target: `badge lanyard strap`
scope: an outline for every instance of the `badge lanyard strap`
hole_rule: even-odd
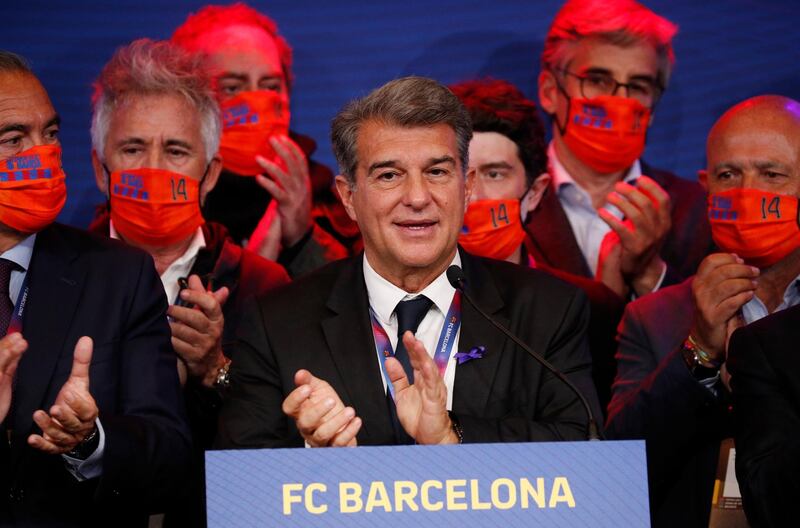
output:
[[[23,281],[13,313],[7,329],[6,335],[16,332],[22,333],[23,327],[23,317],[27,305],[29,290],[29,286],[28,282],[29,273],[26,272]]]
[[[439,370],[440,375],[444,377],[457,334],[461,323],[461,297],[460,292],[456,291],[445,318],[445,322],[439,337],[435,353],[433,358]],[[383,359],[380,363],[383,377],[393,399],[395,398],[394,388],[386,370],[385,363],[386,359],[394,356],[394,351],[389,338],[386,332],[378,320],[372,308],[370,308],[370,316],[375,345],[378,356]]]

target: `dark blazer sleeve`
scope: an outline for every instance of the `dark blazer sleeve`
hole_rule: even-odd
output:
[[[171,346],[163,287],[148,256],[140,253],[127,253],[124,269],[128,269],[135,285],[130,291],[134,292],[120,334],[118,354],[120,380],[117,390],[117,405],[113,412],[101,413],[100,418],[106,435],[102,474],[97,493],[114,501],[125,500],[147,505],[151,511],[158,511],[167,505],[183,485],[189,463],[191,443],[177,375],[176,358]]]
[[[223,449],[278,447],[298,447],[302,446],[295,428],[282,411],[283,392],[281,378],[275,357],[265,331],[261,305],[252,299],[245,310],[241,323],[238,328],[236,341],[231,348],[230,387],[220,414],[219,425],[215,447]]]
[[[736,472],[748,520],[753,527],[785,526],[786,520],[796,517],[796,503],[800,493],[800,418],[797,401],[790,401],[787,385],[780,380],[788,374],[780,374],[766,350],[770,350],[770,342],[795,354],[794,340],[776,339],[775,333],[758,333],[748,326],[735,332],[730,340],[729,367],[731,371],[734,408],[736,452]],[[795,372],[787,376],[799,377],[799,373]]]
[[[715,427],[719,402],[712,392],[694,379],[686,365],[679,346],[672,345],[673,341],[682,342],[684,332],[681,324],[676,322],[674,314],[691,308],[667,302],[653,303],[653,299],[644,298],[628,305],[619,328],[618,369],[607,419],[606,436],[610,439],[646,439],[651,495],[659,496],[661,485],[666,486],[675,478],[674,474],[693,453],[699,444],[705,444],[708,431]],[[664,315],[667,310],[675,312],[671,316]]]
[[[577,396],[561,381],[537,363],[522,350],[516,349],[519,371],[524,373],[522,377],[517,378],[512,375],[510,394],[524,395],[524,400],[504,416],[497,418],[457,415],[463,430],[464,442],[500,442],[578,440],[586,440],[587,428],[587,418],[586,413]],[[599,423],[601,415],[591,375],[591,360],[586,339],[589,316],[588,302],[584,293],[577,289],[572,289],[572,295],[543,354],[548,361],[567,376],[587,398]],[[503,384],[497,378],[495,384]],[[536,402],[532,406],[524,403]]]

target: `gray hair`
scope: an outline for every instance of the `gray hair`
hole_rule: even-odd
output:
[[[582,39],[594,38],[621,47],[627,47],[641,43],[650,44],[658,55],[658,82],[663,90],[668,85],[675,59],[672,41],[678,30],[678,26],[634,0],[568,0],[560,9],[553,21],[546,36],[541,59],[543,69],[558,70],[565,68],[574,54],[574,49]]]
[[[0,50],[0,73],[20,73],[33,75],[33,73],[25,58],[15,53],[4,50]]]
[[[219,148],[222,127],[219,108],[215,99],[210,80],[205,74],[200,57],[189,53],[167,41],[156,42],[149,39],[139,39],[117,50],[112,58],[105,66],[94,84],[93,113],[91,128],[92,147],[103,160],[105,143],[113,110],[132,96],[159,94],[175,94],[181,96],[198,111],[200,118],[201,135],[205,146],[207,163],[215,156]]]
[[[334,153],[338,163],[340,173],[345,176],[352,186],[355,182],[355,175],[357,164],[357,140],[360,127],[365,121],[374,120],[402,127],[425,127],[440,124],[449,125],[456,134],[462,171],[467,172],[469,143],[472,137],[472,125],[469,114],[459,99],[445,86],[432,79],[412,76],[394,80],[373,91],[365,97],[349,102],[333,119],[331,129],[331,137]]]

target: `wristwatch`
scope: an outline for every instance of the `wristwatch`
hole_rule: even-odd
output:
[[[697,380],[702,380],[715,377],[719,372],[722,362],[714,359],[700,347],[690,334],[684,341],[681,347],[681,352],[688,368],[693,377]]]
[[[99,435],[97,426],[95,426],[91,433],[87,436],[70,451],[66,453],[67,456],[81,460],[85,460],[93,454],[99,445]]]
[[[214,387],[220,390],[224,390],[228,388],[230,384],[230,380],[229,371],[231,363],[231,359],[225,358],[225,361],[222,367],[219,368],[217,374],[216,378],[214,382]]]
[[[448,413],[451,423],[452,430],[456,436],[459,444],[463,444],[463,430],[461,426],[460,422],[458,418],[452,411],[448,411]]]

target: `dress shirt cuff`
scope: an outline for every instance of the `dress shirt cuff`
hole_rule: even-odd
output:
[[[711,392],[714,396],[718,396],[718,392],[716,386],[720,379],[720,374],[718,371],[713,377],[698,380],[698,384],[699,383]]]
[[[660,289],[664,281],[667,274],[667,272],[668,266],[666,262],[662,262],[662,271],[659,279],[651,292],[652,293],[654,293]]]
[[[84,460],[79,459],[62,454],[62,457],[66,465],[67,470],[71,474],[80,482],[91,479],[100,477],[102,474],[102,456],[104,451],[105,441],[104,429],[98,417],[95,423],[98,429],[98,433],[99,439],[97,448],[89,457]]]
[[[657,282],[654,287],[649,293],[654,293],[660,289],[663,284],[667,274],[668,266],[666,262],[662,262],[662,271],[660,276]],[[631,287],[630,300],[632,301],[637,299],[638,297]]]

